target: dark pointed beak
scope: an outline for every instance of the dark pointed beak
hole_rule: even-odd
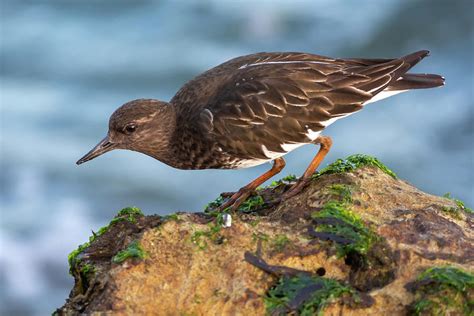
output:
[[[110,142],[108,135],[91,150],[75,163],[78,165],[93,159],[105,153],[114,149],[115,149],[116,145],[115,143]]]

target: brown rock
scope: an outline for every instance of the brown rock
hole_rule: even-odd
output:
[[[299,195],[276,206],[265,205],[251,214],[233,214],[232,226],[227,228],[215,226],[213,217],[202,214],[180,214],[175,218],[162,218],[155,216],[138,216],[133,220],[116,221],[81,253],[72,269],[76,284],[64,306],[56,312],[60,314],[111,312],[115,315],[266,315],[264,298],[279,276],[296,275],[302,271],[335,279],[364,293],[363,297],[372,297],[369,304],[357,306],[342,299],[333,301],[323,311],[327,315],[405,315],[415,295],[406,289],[406,284],[415,280],[421,271],[429,267],[449,264],[473,272],[474,244],[473,215],[462,211],[456,219],[444,210],[459,207],[452,200],[423,193],[404,181],[393,178],[376,167],[363,167],[351,172],[325,175],[317,178]],[[367,253],[350,252],[341,257],[337,255],[339,248],[329,235],[326,241],[310,236],[308,226],[314,227],[310,214],[320,211],[328,201],[342,199],[329,189],[335,184],[350,188],[350,201],[344,202],[378,237]],[[114,258],[119,250],[125,249],[134,241],[138,241],[146,254],[145,259],[131,258],[119,263]],[[286,184],[258,192],[267,202],[285,190]],[[263,262],[259,268],[245,259],[246,254]],[[92,272],[84,271],[84,267],[92,268]]]

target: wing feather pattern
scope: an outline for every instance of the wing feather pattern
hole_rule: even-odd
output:
[[[220,83],[220,87],[209,99],[202,111],[210,111],[201,116],[208,126],[213,125],[209,130],[215,139],[230,154],[236,157],[260,159],[269,159],[268,152],[284,153],[283,144],[308,143],[312,140],[310,136],[323,130],[329,122],[351,114],[361,109],[365,103],[404,75],[406,71],[428,54],[423,51],[397,59],[337,59],[316,55],[297,53],[263,53],[241,57],[230,61],[220,66],[232,72]],[[406,76],[407,79],[422,86],[426,82],[416,76]],[[397,85],[404,87],[404,80]]]

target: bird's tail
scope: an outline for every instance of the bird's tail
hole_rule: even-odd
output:
[[[435,74],[417,74],[405,73],[414,66],[425,57],[429,55],[429,51],[423,50],[408,55],[400,58],[408,65],[401,68],[400,71],[400,75],[397,79],[392,81],[385,90],[388,91],[394,91],[416,89],[420,89],[431,88],[440,86],[444,85],[445,80],[442,76]],[[394,77],[397,78],[396,74]]]
[[[432,88],[442,86],[445,84],[445,80],[442,76],[434,74],[404,74],[397,80],[393,82],[387,87],[387,91],[407,90],[414,89],[421,89]]]

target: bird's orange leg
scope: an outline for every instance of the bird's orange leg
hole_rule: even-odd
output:
[[[325,136],[320,136],[313,142],[316,144],[320,144],[320,148],[318,152],[311,162],[301,178],[298,181],[298,182],[285,193],[282,198],[284,200],[294,196],[301,192],[301,191],[310,181],[312,176],[322,161],[329,151],[332,145],[332,138]]]
[[[282,158],[278,158],[274,160],[272,168],[251,182],[247,185],[243,187],[237,192],[232,195],[228,201],[219,207],[220,212],[221,211],[231,206],[231,211],[236,211],[241,204],[247,199],[254,190],[266,181],[272,177],[280,172],[285,166],[285,160]]]

